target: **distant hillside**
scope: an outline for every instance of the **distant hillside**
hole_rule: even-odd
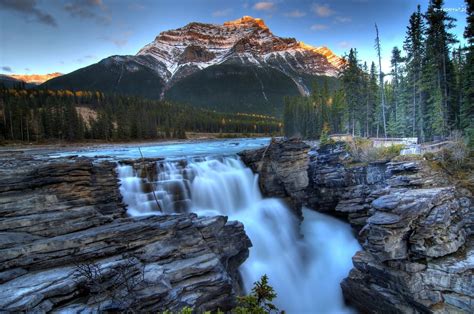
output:
[[[52,73],[46,74],[13,74],[9,75],[9,76],[22,81],[32,84],[37,84],[35,85],[41,84],[53,78],[58,77],[62,75],[62,73],[56,72]]]

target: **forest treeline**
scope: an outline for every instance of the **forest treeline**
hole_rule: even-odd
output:
[[[275,118],[261,115],[220,113],[167,102],[127,96],[107,95],[100,92],[32,89],[19,88],[0,88],[0,140],[26,141],[31,142],[35,141],[56,140],[78,141],[88,139],[96,139],[109,141],[169,138],[186,138],[185,131],[217,133],[262,133],[276,135],[281,133],[282,123]]]
[[[345,59],[346,63],[340,74],[341,86],[339,90],[331,91],[326,84],[313,86],[312,93],[307,97],[294,97],[286,99],[284,113],[284,131],[287,136],[299,136],[307,138],[318,138],[323,133],[350,133],[354,135],[368,137],[417,137],[423,142],[448,136],[453,130],[461,130],[473,145],[474,138],[474,50],[473,45],[474,21],[473,10],[474,2],[466,0],[467,24],[464,34],[468,46],[457,45],[458,41],[450,31],[454,26],[455,21],[443,8],[443,0],[431,0],[426,12],[420,12],[420,7],[411,15],[402,50],[397,47],[392,48],[391,65],[391,72],[386,74],[380,71],[380,60],[370,65],[362,64],[358,58],[356,49],[351,49]],[[380,57],[380,41],[376,27],[375,49]]]

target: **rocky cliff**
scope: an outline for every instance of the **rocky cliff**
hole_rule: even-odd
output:
[[[308,207],[347,219],[354,229],[363,248],[353,258],[354,267],[348,276],[341,284],[345,298],[351,305],[366,313],[472,313],[474,306],[474,261],[472,231],[474,212],[471,193],[467,190],[456,186],[448,175],[439,169],[433,169],[428,161],[421,158],[403,161],[384,161],[366,164],[352,164],[348,162],[350,157],[341,143],[312,150],[305,161],[303,155],[308,148],[300,149],[299,154],[292,148],[305,145],[294,141],[290,145],[280,143],[278,147],[283,148],[289,145],[287,151],[298,156],[294,163],[286,163],[286,173],[301,173],[300,164],[309,163],[308,182],[303,198]],[[269,186],[262,189],[273,191],[273,175],[263,171],[253,159],[243,158],[260,176],[260,183]],[[278,163],[276,159],[268,164]],[[293,183],[300,182],[293,177]]]
[[[308,177],[307,173],[308,165],[308,152],[310,147],[306,144],[298,140],[291,140],[285,141],[272,139],[271,144],[265,148],[254,150],[243,151],[239,154],[243,162],[255,172],[259,174],[259,185],[262,192],[265,196],[282,198],[287,200],[295,212],[298,217],[302,217],[301,210],[301,206],[306,199],[305,190],[308,185]]]
[[[235,305],[236,294],[240,292],[237,267],[247,258],[251,244],[240,222],[228,222],[226,217],[199,218],[193,214],[162,215],[137,218],[126,217],[118,187],[118,182],[115,171],[115,163],[105,162],[96,163],[84,158],[59,159],[52,161],[43,161],[12,154],[0,157],[0,261],[0,310],[12,312],[42,312],[54,310],[73,312],[106,311],[124,311],[128,309],[139,311],[178,310],[188,306],[198,310],[229,309]]]

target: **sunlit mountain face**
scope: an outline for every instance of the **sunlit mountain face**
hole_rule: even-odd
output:
[[[284,96],[308,95],[314,82],[326,78],[334,80],[345,61],[326,47],[314,47],[292,38],[284,38],[273,34],[262,19],[245,16],[239,19],[219,24],[209,24],[193,22],[177,29],[162,32],[153,41],[142,48],[133,56],[114,56],[104,59],[98,63],[46,82],[48,88],[94,90],[142,96],[150,98],[167,99],[215,110],[237,112],[248,112],[281,115]]]
[[[43,74],[12,74],[8,76],[12,77],[18,80],[33,84],[41,84],[53,78],[59,77],[60,76],[64,74],[57,72],[53,72],[55,73]]]

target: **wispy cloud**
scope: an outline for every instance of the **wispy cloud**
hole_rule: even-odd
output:
[[[86,55],[82,57],[77,59],[76,60],[77,63],[82,63],[88,60],[96,59],[98,58],[94,55]]]
[[[3,66],[1,67],[2,71],[11,73],[12,72],[13,72],[11,68],[12,67],[7,66]]]
[[[315,24],[311,26],[310,29],[314,31],[319,31],[323,30],[328,29],[328,26],[323,24]]]
[[[25,72],[29,72],[32,70],[29,68],[24,68]]]
[[[228,8],[227,9],[219,10],[214,11],[212,14],[212,16],[217,17],[221,17],[228,16],[232,11],[232,9]]]
[[[128,7],[133,10],[135,10],[140,11],[145,9],[146,8],[145,5],[137,3],[131,3]]]
[[[253,7],[254,10],[263,11],[269,11],[275,8],[275,4],[272,2],[257,2]]]
[[[332,15],[336,12],[329,7],[329,5],[325,4],[319,5],[321,4],[314,4],[312,7],[312,11],[317,15],[321,17],[327,17]]]
[[[37,0],[0,0],[0,8],[18,13],[25,17],[27,21],[33,20],[40,23],[50,26],[57,27],[57,23],[55,19],[48,13],[41,10],[37,7]]]
[[[71,2],[64,5],[64,9],[73,17],[76,17],[84,19],[91,19],[95,21],[100,24],[109,24],[112,19],[104,3],[100,0],[75,0]]]
[[[338,43],[338,46],[341,48],[347,48],[351,47],[351,43],[347,41],[342,41]]]
[[[348,23],[352,21],[352,18],[349,17],[337,16],[335,19],[336,22],[341,23]]]
[[[297,9],[295,10],[284,14],[285,16],[293,18],[298,18],[303,17],[307,14],[306,13],[301,11]]]
[[[108,41],[112,43],[118,47],[121,48],[127,45],[130,37],[133,33],[130,31],[128,31],[121,34],[120,33],[120,37],[103,36],[99,37],[99,39]]]

